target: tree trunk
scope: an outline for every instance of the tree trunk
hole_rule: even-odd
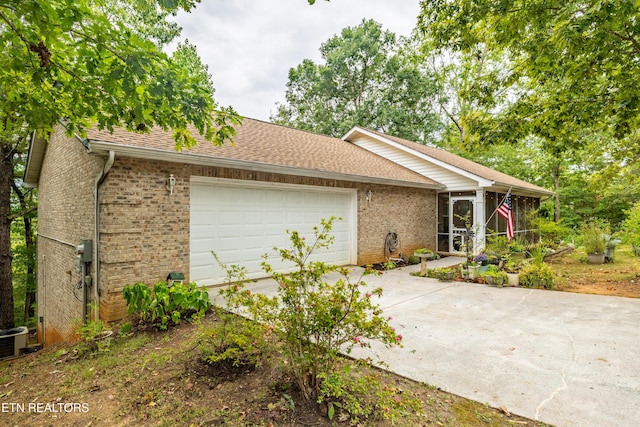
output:
[[[12,188],[18,199],[20,204],[21,214],[24,226],[24,235],[26,264],[27,270],[26,278],[24,282],[25,290],[24,313],[24,320],[27,324],[29,319],[35,317],[35,312],[33,304],[36,300],[37,282],[35,274],[36,268],[36,251],[33,233],[31,213],[35,210],[32,196],[27,201],[27,194],[15,184],[15,176],[11,183]],[[14,215],[13,220],[17,219]]]
[[[13,175],[13,161],[14,151],[13,147],[5,142],[0,141],[0,329],[6,329],[14,327],[14,307],[12,273],[11,230],[11,183]]]
[[[33,305],[36,300],[36,291],[37,289],[35,273],[35,267],[36,263],[35,256],[36,253],[31,222],[31,218],[26,213],[23,219],[25,228],[24,233],[27,255],[27,271],[24,309],[25,317],[25,323],[29,323],[27,321],[35,316],[35,311]]]

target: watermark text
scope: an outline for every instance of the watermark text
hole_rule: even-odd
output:
[[[89,412],[89,403],[68,402],[48,403],[32,403],[4,402],[0,404],[0,413],[85,413]]]

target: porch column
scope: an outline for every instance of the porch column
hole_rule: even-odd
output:
[[[484,190],[476,190],[476,196],[474,210],[474,230],[476,237],[475,236],[474,254],[477,254],[484,250],[485,245],[486,231],[485,222],[486,224],[485,211],[485,205]]]

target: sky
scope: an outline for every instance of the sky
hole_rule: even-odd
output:
[[[358,26],[364,19],[373,19],[381,24],[384,29],[394,32],[398,36],[408,36],[415,26],[419,10],[419,0],[317,0],[313,7],[305,0],[202,0],[191,13],[180,13],[175,19],[183,28],[181,39],[187,39],[197,47],[198,54],[209,68],[216,91],[215,98],[220,106],[232,106],[242,116],[268,121],[271,114],[275,113],[277,102],[284,103],[289,69],[297,66],[306,58],[318,63],[322,62],[319,50],[321,44],[341,32],[342,28]]]

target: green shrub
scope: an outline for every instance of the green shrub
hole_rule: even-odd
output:
[[[487,236],[486,241],[485,251],[490,252],[497,254],[506,254],[509,250],[509,242],[505,236],[501,235],[492,234]]]
[[[623,221],[621,226],[622,236],[625,242],[632,245],[636,248],[640,249],[640,202],[636,202],[629,210],[624,211],[627,216],[625,220]],[[634,251],[635,256],[636,255],[640,254],[640,251]]]
[[[556,222],[550,219],[538,215],[534,215],[531,220],[531,227],[537,230],[540,235],[541,242],[544,246],[556,249],[569,234],[570,230],[559,222]]]
[[[78,329],[79,342],[76,344],[75,348],[80,356],[90,355],[91,356],[110,351],[112,340],[112,331],[106,329],[104,322],[101,320],[90,320],[81,325]]]
[[[520,284],[522,287],[551,289],[554,287],[554,274],[552,269],[546,263],[536,263],[534,262],[524,267],[520,274]]]
[[[509,247],[509,252],[514,253],[521,253],[525,251],[525,246],[526,246],[524,242],[518,239],[515,239],[510,242]]]
[[[419,264],[420,262],[420,258],[414,255],[412,255],[408,257],[408,260],[409,264],[414,265]]]
[[[391,270],[396,268],[397,266],[397,265],[394,261],[390,260],[389,260],[385,262],[384,265],[385,270]]]
[[[336,370],[330,374],[321,374],[321,384],[318,402],[326,404],[328,417],[332,422],[336,419],[347,421],[352,425],[367,425],[372,422],[384,420],[392,424],[397,420],[410,414],[421,413],[422,409],[419,399],[392,385],[382,384],[378,376],[361,372],[357,366],[346,365],[342,370]]]
[[[451,280],[454,276],[457,270],[457,269],[449,267],[441,267],[443,268],[439,268],[435,269],[435,277],[440,280],[443,281]]]
[[[195,319],[204,315],[210,307],[209,295],[205,287],[198,287],[195,283],[185,284],[176,281],[170,286],[165,282],[158,282],[151,291],[147,285],[138,282],[133,285],[126,286],[123,290],[123,295],[126,302],[128,313],[138,316],[141,321],[149,323],[161,329],[167,329],[170,323],[177,324],[183,318],[190,318]]]
[[[315,250],[327,248],[334,242],[329,233],[336,217],[321,221],[322,229],[314,227],[315,242],[309,243],[296,231],[289,232],[290,247],[283,249],[274,248],[285,263],[296,265],[295,271],[289,274],[279,273],[265,260],[262,268],[279,284],[276,296],[270,297],[245,290],[242,283],[230,287],[222,291],[228,307],[237,308],[251,316],[257,323],[268,326],[282,343],[282,367],[291,377],[305,398],[318,397],[322,378],[331,375],[336,360],[340,351],[350,352],[354,346],[369,347],[368,340],[377,340],[388,346],[399,344],[402,338],[388,323],[388,319],[383,317],[381,308],[372,302],[372,297],[381,295],[382,289],[367,291],[361,278],[351,282],[348,269],[309,260]],[[338,272],[341,278],[334,283],[325,282],[324,277],[329,272]],[[365,269],[362,275],[374,273]]]
[[[218,321],[211,325],[201,327],[199,346],[203,361],[211,365],[217,365],[224,369],[237,368],[252,368],[259,365],[266,352],[267,344],[271,331],[268,327],[223,310],[218,309]]]

